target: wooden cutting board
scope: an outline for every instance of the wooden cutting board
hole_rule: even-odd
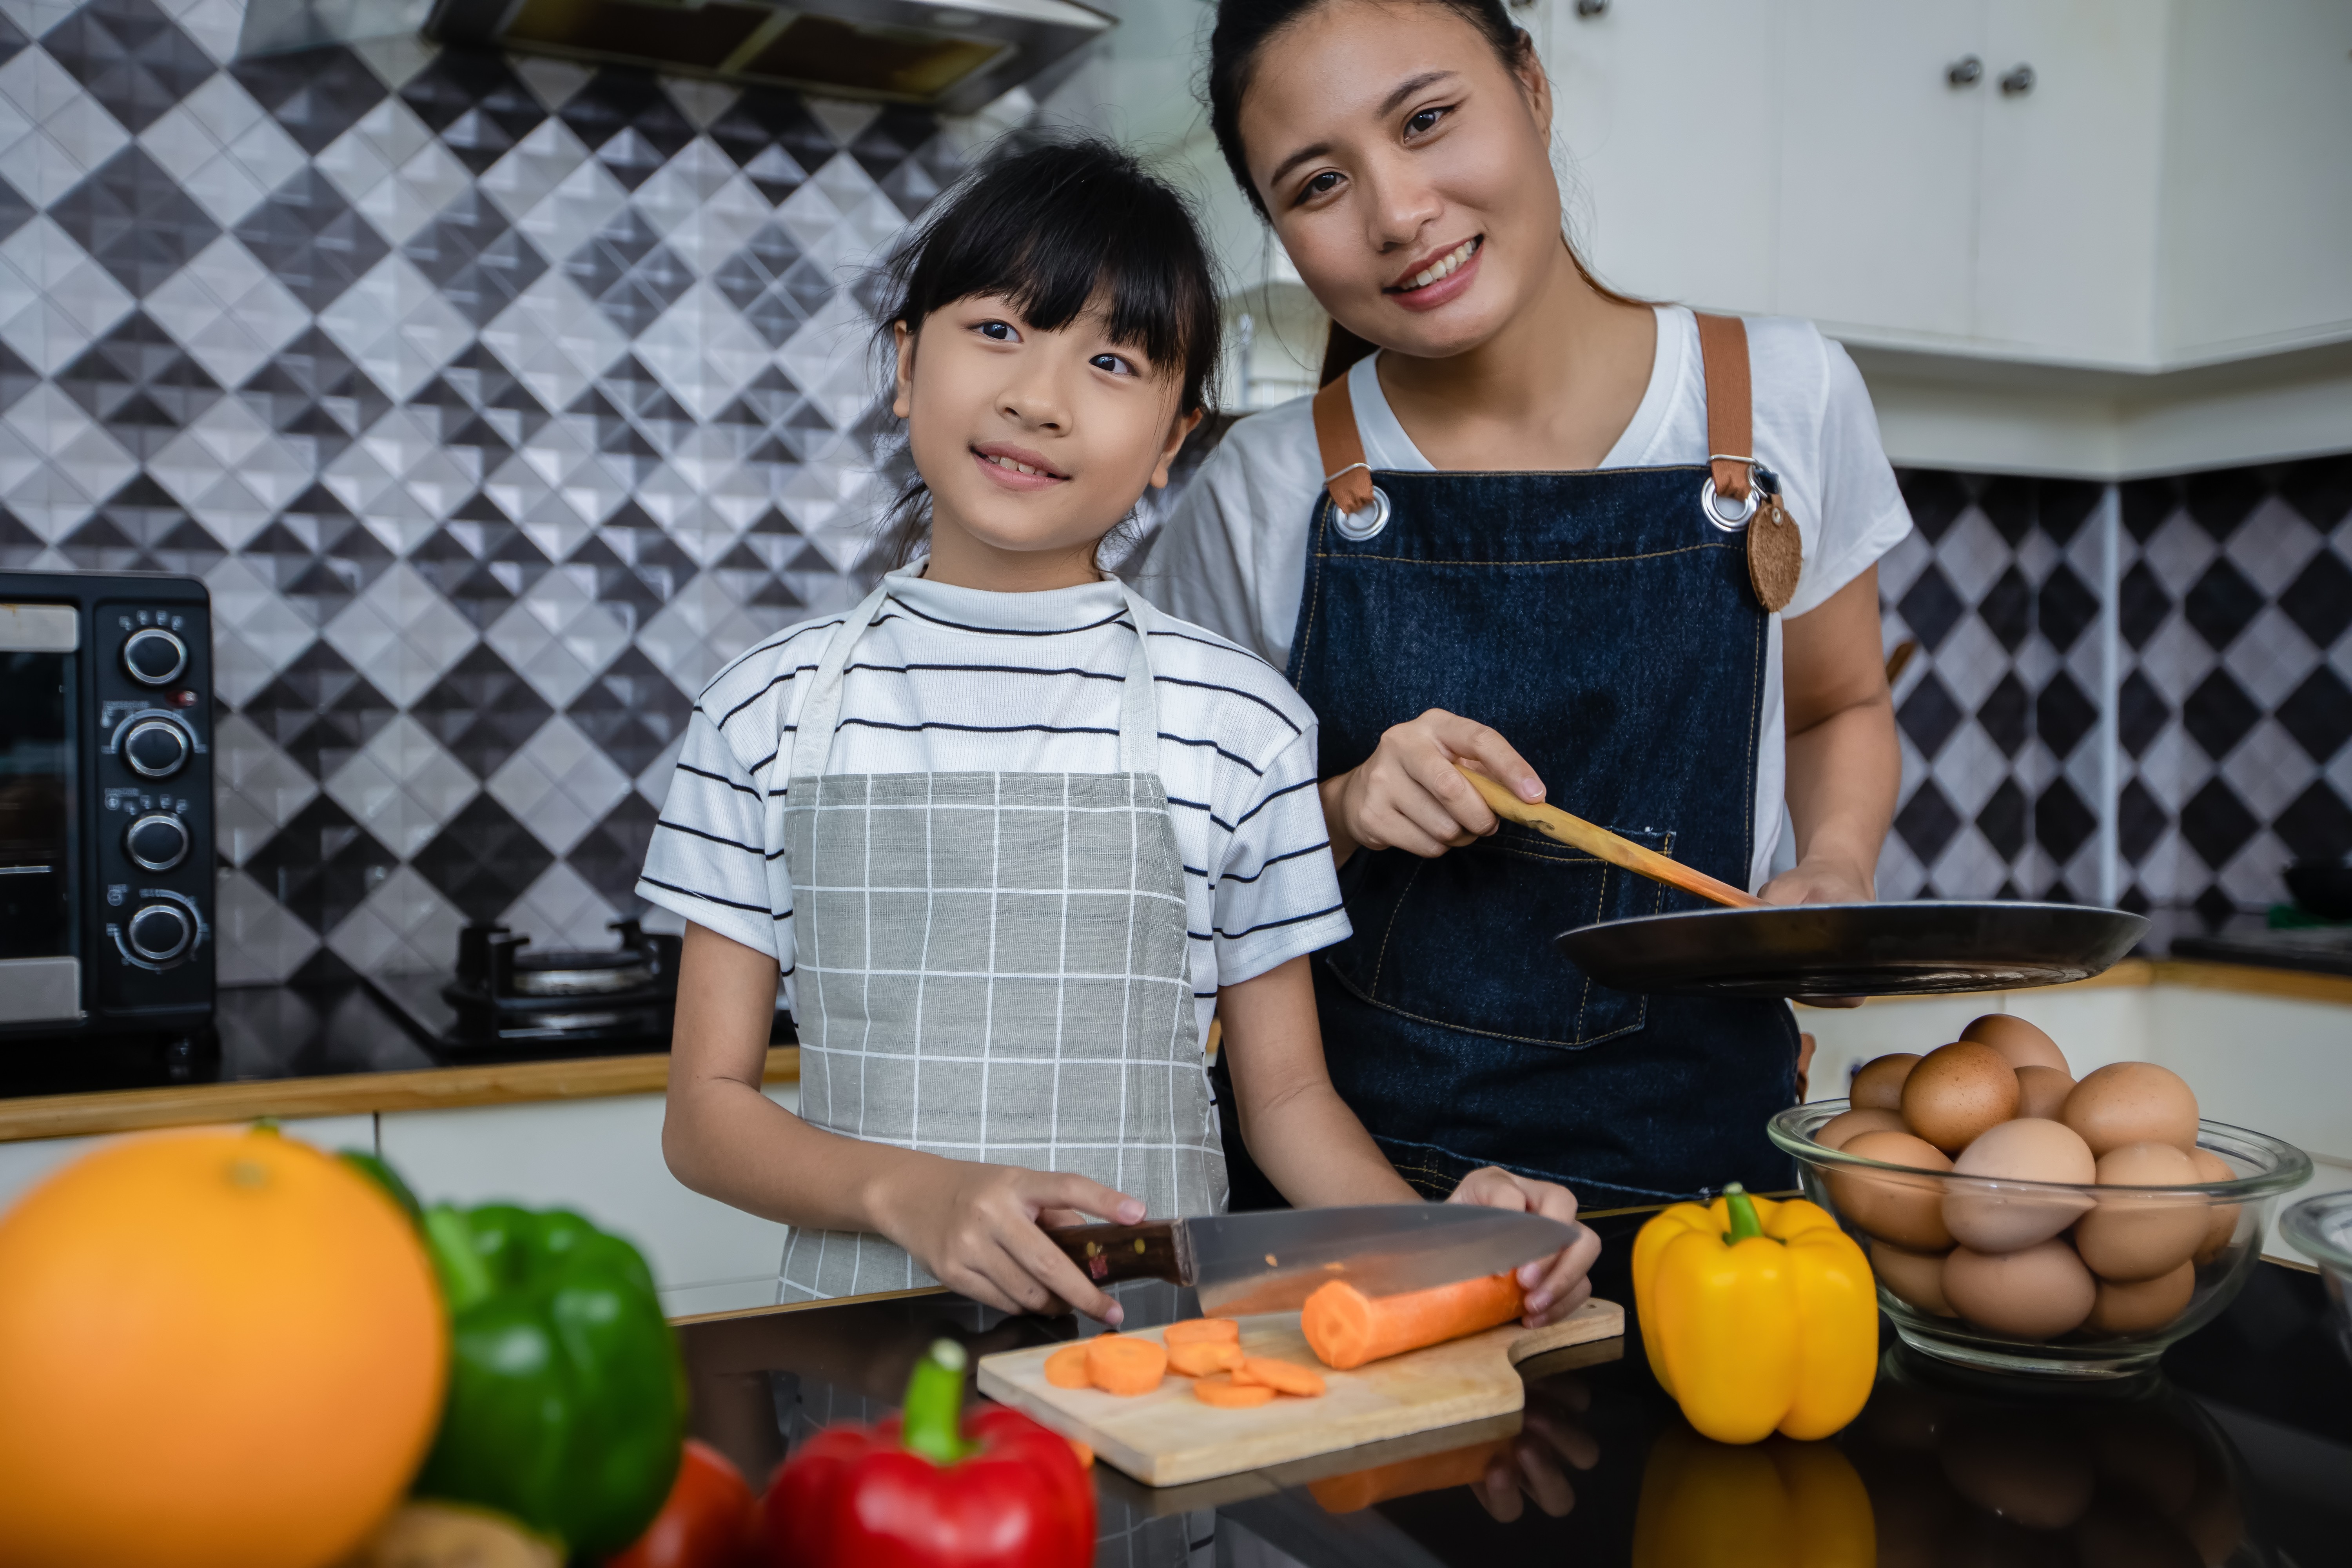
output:
[[[1328,1392],[1318,1398],[1278,1397],[1266,1405],[1239,1410],[1213,1408],[1192,1396],[1191,1379],[1171,1373],[1154,1393],[1126,1398],[1093,1389],[1061,1389],[1046,1383],[1043,1363],[1060,1344],[992,1354],[978,1363],[979,1391],[1090,1446],[1100,1459],[1149,1486],[1172,1486],[1261,1468],[1519,1410],[1525,1394],[1517,1363],[1560,1347],[1623,1335],[1623,1311],[1617,1304],[1594,1299],[1563,1321],[1533,1331],[1510,1324],[1346,1372],[1322,1369],[1302,1338],[1297,1312],[1240,1318],[1243,1350],[1249,1354],[1273,1356],[1322,1370]],[[1137,1334],[1157,1341],[1160,1329]]]

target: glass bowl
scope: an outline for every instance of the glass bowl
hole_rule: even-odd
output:
[[[2337,1339],[2348,1359],[2352,1357],[2352,1190],[2314,1196],[2291,1205],[2280,1217],[2280,1234],[2318,1264],[2330,1306],[2331,1317]]]
[[[1990,1179],[1894,1165],[1830,1149],[1812,1135],[1850,1105],[1841,1100],[1806,1103],[1780,1111],[1768,1124],[1769,1137],[1799,1163],[1805,1196],[1831,1212],[1870,1254],[1881,1305],[1903,1341],[1927,1355],[1986,1370],[2076,1379],[2126,1377],[2150,1370],[2168,1346],[2209,1321],[2237,1294],[2258,1260],[2264,1220],[2274,1199],[2307,1180],[2313,1165],[2302,1150],[2266,1135],[2208,1121],[2200,1122],[2199,1142],[2238,1173],[2231,1180],[2173,1187],[2120,1187]],[[2102,1257],[2151,1258],[2163,1266],[2157,1279],[2137,1286],[2108,1284],[2084,1269],[2077,1243]],[[1955,1225],[1985,1250],[1960,1249],[1976,1320],[1962,1316],[1943,1291]],[[2098,1293],[2087,1317],[2067,1324],[2087,1276]]]

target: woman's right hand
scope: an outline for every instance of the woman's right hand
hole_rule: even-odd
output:
[[[1058,1313],[1066,1304],[1116,1328],[1124,1315],[1117,1301],[1093,1285],[1041,1229],[1041,1218],[1075,1224],[1068,1211],[1124,1224],[1139,1223],[1147,1212],[1143,1202],[1076,1174],[960,1161],[921,1159],[904,1163],[876,1205],[882,1232],[949,1289],[1005,1312]]]
[[[1321,791],[1335,861],[1343,863],[1356,848],[1400,848],[1432,858],[1496,831],[1497,819],[1461,773],[1458,763],[1472,764],[1531,805],[1544,800],[1545,787],[1527,762],[1492,728],[1439,709],[1387,730],[1371,757],[1353,770],[1323,782]]]

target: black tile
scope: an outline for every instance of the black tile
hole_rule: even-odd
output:
[[[2004,675],[1980,704],[1976,716],[1980,726],[2004,754],[2013,759],[2027,740],[2032,716],[2032,700],[2013,669]]]
[[[478,327],[487,325],[546,270],[548,263],[478,189],[469,187],[402,247],[403,252],[436,288],[445,299]]]
[[[552,854],[487,792],[471,800],[412,861],[413,868],[476,923],[494,921],[555,861]]]
[[[1896,605],[1906,625],[1930,654],[1940,647],[1967,609],[1938,566],[1931,561],[1927,563]]]
[[[202,575],[226,556],[226,547],[187,514],[177,500],[142,471],[101,503],[89,526],[106,526],[139,550],[140,559],[121,568],[90,568],[162,571],[188,575]],[[75,553],[69,541],[59,543],[70,558]]]
[[[216,63],[151,0],[85,0],[42,37],[42,47],[131,132],[140,133],[218,70]]]
[[[0,15],[0,65],[11,59],[32,41],[14,21],[4,15]]]
[[[492,469],[510,452],[546,425],[551,417],[537,399],[488,348],[477,341],[442,369],[410,402],[411,408],[428,408],[434,413],[437,434],[444,444],[481,451],[485,471]]]
[[[2324,532],[2331,531],[2352,516],[2352,454],[2344,454],[2291,464],[2279,478],[2279,494],[2306,521]]]
[[[553,709],[488,645],[478,644],[411,708],[411,716],[478,777],[488,778],[553,714]]]
[[[4,343],[0,343],[0,411],[9,407],[41,383],[43,377]]]
[[[641,912],[646,906],[633,890],[645,864],[657,816],[653,806],[633,789],[566,857],[567,864],[624,916]]]
[[[1898,723],[1925,757],[1932,761],[1966,715],[1932,668],[1927,670],[1898,710]]]
[[[2071,859],[2098,829],[2097,818],[2067,780],[2062,777],[2053,781],[2034,804],[2033,826],[2034,840],[2060,864]]]
[[[313,952],[287,979],[288,989],[345,985],[361,979],[360,973],[328,947],[322,946]]]
[[[390,91],[381,78],[347,47],[330,47],[239,60],[231,68],[234,76],[299,146],[315,156],[374,108]]]
[[[2126,531],[2143,544],[2158,531],[2181,504],[2181,482],[2174,479],[2147,479],[2123,482],[2118,487],[2121,521]]]
[[[595,597],[603,603],[634,605],[650,613],[667,603],[698,574],[697,563],[634,500],[623,504],[566,563],[593,567],[595,574]]]
[[[2035,524],[2037,507],[2037,481],[2029,479],[1998,475],[1984,484],[1976,502],[1994,528],[2013,550],[2022,544]]]
[[[2174,716],[2170,706],[2140,669],[2133,668],[2120,684],[2118,691],[2118,740],[2125,752],[2136,759],[2142,756]]]
[[[837,144],[795,94],[756,87],[744,92],[708,129],[711,140],[732,159],[772,204],[780,203],[838,151]]]
[[[242,712],[282,750],[322,781],[332,774],[395,716],[395,706],[330,645],[315,641],[268,685],[242,706]]]
[[[2216,883],[2208,886],[2191,903],[2190,908],[2209,931],[2218,931],[2240,911],[2229,895]]]
[[[2025,848],[2027,805],[2023,792],[2013,778],[2001,781],[1976,818],[1977,827],[2003,859],[2013,861]]]
[[[2337,862],[2352,855],[2352,808],[2324,778],[2315,782],[2282,812],[2273,826],[2273,833],[2298,860]]]
[[[179,184],[135,142],[124,147],[51,205],[48,215],[133,295],[142,298],[164,282],[220,234],[219,227],[184,192]]]
[[[695,129],[652,75],[637,70],[605,67],[562,105],[558,114],[625,188],[634,191],[694,139]]]
[[[2033,704],[2035,731],[2054,756],[2062,761],[2073,755],[2078,746],[2096,728],[2099,717],[2096,706],[2068,672],[2061,669],[2035,697]]]
[[[427,67],[400,89],[401,98],[474,174],[481,174],[547,118],[547,110],[502,55],[489,50],[445,47]]]
[[[2151,852],[2171,825],[2170,814],[2137,776],[2126,782],[2117,797],[2118,849],[2126,862],[2137,864]]]
[[[329,796],[317,796],[247,861],[246,871],[270,895],[321,934],[327,933],[360,906],[398,862],[396,857]]]
[[[435,534],[408,555],[412,566],[478,627],[485,627],[544,575],[551,564],[532,541],[486,498],[478,494],[463,503]]]
[[[2279,597],[2280,609],[2323,651],[2330,647],[2352,625],[2352,570],[2334,547],[2321,548]]]
[[[2259,470],[2245,468],[2210,471],[2189,476],[2183,482],[2184,500],[2193,520],[2218,542],[2225,542],[2269,492],[2270,488]]]
[[[2014,654],[2032,630],[2033,591],[2021,570],[2013,563],[1990,585],[1977,610],[1979,617],[2005,648]]]
[[[2057,563],[2036,593],[2035,626],[2061,655],[2072,649],[2083,636],[2096,622],[2100,607],[2096,595],[2066,563]]]
[[[240,554],[314,626],[324,626],[376,580],[394,559],[391,551],[327,489],[313,484],[258,535],[241,548]]]
[[[1911,797],[1895,815],[1894,826],[1922,866],[1930,865],[1943,851],[1962,825],[1960,816],[1931,778],[1923,779]]]
[[[2322,665],[2280,704],[2274,717],[2315,761],[2325,767],[2352,737],[2352,689],[2327,666]]]
[[[33,204],[5,179],[0,179],[0,240],[14,234],[37,210]]]
[[[655,227],[633,207],[626,207],[562,262],[563,270],[624,333],[634,339],[692,286],[695,278],[690,268],[664,244]]]
[[[783,280],[794,264],[803,258],[799,248],[779,224],[765,226],[712,273],[712,281],[772,347],[780,347],[811,313]]]
[[[2130,913],[2147,914],[2154,907],[2153,900],[2135,882],[2126,889],[2117,900],[2116,907]]]
[[[331,458],[392,408],[394,401],[324,332],[314,326],[304,331],[247,379],[239,395],[279,433],[319,438]]]
[[[1943,469],[1897,468],[1896,474],[1900,489],[1915,526],[1930,543],[1937,542],[1972,502],[1969,491],[1958,475]]]
[[[683,731],[692,706],[688,699],[638,649],[632,646],[588,685],[565,711],[573,723],[631,776],[645,771]]]
[[[2042,531],[2063,547],[2070,543],[2095,510],[2105,491],[2105,486],[2095,481],[2044,479],[2039,482],[2038,521]]]
[[[151,458],[226,394],[217,383],[142,310],[135,310],[56,374],[58,386],[142,459]]]
[[[2259,721],[2263,712],[2225,668],[2217,668],[2187,697],[2182,707],[2182,720],[2190,735],[2214,763],[2220,763]]]
[[[46,542],[5,507],[0,507],[0,569],[25,570],[32,567],[47,548]]]
[[[2261,825],[2224,780],[2216,775],[2183,805],[2179,826],[2183,837],[2207,865],[2217,873],[2258,831]]]
[[[2214,561],[2183,598],[2183,609],[2189,623],[2217,654],[2224,650],[2259,614],[2264,602],[2263,594],[2225,557]]]
[[[240,221],[234,233],[278,280],[313,312],[324,310],[390,253],[391,246],[314,165],[305,165]]]
[[[2118,630],[2125,642],[2135,649],[2143,647],[2160,628],[2174,608],[2174,603],[2146,562],[2135,563],[2123,576],[2119,584]]]

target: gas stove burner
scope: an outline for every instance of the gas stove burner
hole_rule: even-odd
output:
[[[457,976],[439,992],[457,1015],[448,1043],[518,1045],[646,1038],[653,1049],[666,1047],[673,1022],[680,938],[645,932],[635,919],[611,923],[619,942],[614,949],[527,951],[530,939],[497,925],[467,927],[460,934]]]

